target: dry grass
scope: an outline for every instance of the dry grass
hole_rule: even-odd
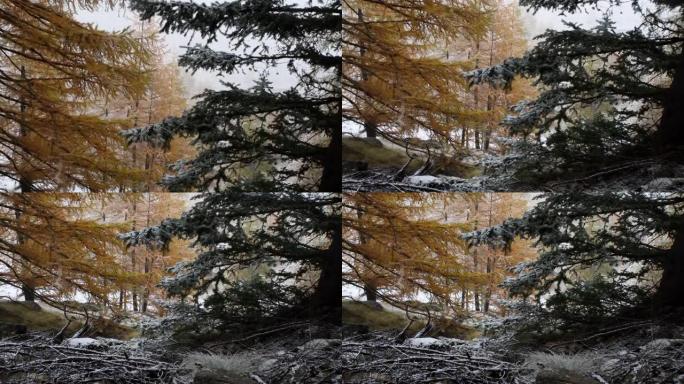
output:
[[[601,361],[601,356],[595,353],[588,352],[575,354],[549,353],[536,352],[529,355],[527,364],[532,368],[549,372],[570,372],[581,375],[586,375],[590,374],[597,369]]]
[[[399,169],[408,161],[408,157],[405,152],[395,148],[379,145],[379,142],[371,141],[367,139],[345,136],[343,139],[343,161],[358,161],[367,162],[370,169]],[[413,172],[422,165],[420,161],[414,159],[408,168],[408,172]]]
[[[397,170],[404,166],[409,158],[405,151],[395,146],[386,145],[382,145],[380,141],[366,138],[343,136],[343,160],[351,162],[363,162],[367,163],[370,170]],[[481,170],[471,165],[466,164],[459,160],[443,156],[433,153],[431,173],[466,178],[474,177],[480,174]],[[426,159],[425,155],[416,154],[414,159],[409,165],[406,170],[408,174],[412,174],[420,168],[424,166]]]
[[[45,310],[33,304],[21,302],[0,302],[0,323],[20,325],[26,326],[28,331],[58,331],[67,323],[62,315],[58,313]],[[91,324],[94,328],[93,336],[107,337],[121,339],[130,339],[138,334],[134,329],[118,324],[106,319],[91,319]],[[67,335],[75,332],[81,328],[83,324],[81,321],[73,321],[70,325],[68,329]]]
[[[365,302],[343,301],[342,306],[342,321],[344,324],[361,325],[366,326],[371,330],[402,330],[409,322],[404,315],[400,313],[377,308]],[[437,321],[436,325],[440,329],[439,336],[452,337],[462,339],[471,339],[477,336],[477,331],[473,329],[453,321]],[[414,321],[409,330],[409,334],[414,334],[421,330],[426,324],[425,320]]]

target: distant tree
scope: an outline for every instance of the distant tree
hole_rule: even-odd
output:
[[[144,124],[158,123],[171,116],[180,116],[188,105],[181,82],[180,71],[175,61],[167,61],[168,52],[155,23],[138,21],[132,28],[132,36],[145,46],[152,56],[148,63],[140,63],[140,71],[147,70],[149,81],[142,92],[133,98],[124,97],[106,98],[104,104],[105,114],[110,118],[126,118],[125,128],[131,128]],[[119,192],[146,192],[164,190],[159,182],[168,169],[168,163],[190,158],[196,154],[189,139],[179,138],[171,142],[166,150],[147,143],[133,143],[126,147],[126,166],[143,174],[140,179],[119,187]]]
[[[475,311],[489,312],[493,301],[497,299],[505,299],[508,293],[500,286],[507,278],[512,276],[511,269],[521,262],[536,258],[537,252],[529,240],[517,239],[501,247],[497,247],[486,244],[468,244],[464,262],[473,273],[483,273],[485,277],[484,283],[469,286],[467,285],[462,286],[462,307],[469,308],[469,294],[472,294]],[[471,199],[465,221],[475,230],[500,224],[509,219],[522,216],[528,203],[524,196],[512,193],[486,193],[477,195],[480,197]],[[499,310],[506,310],[499,305]]]
[[[487,83],[506,89],[517,75],[534,79],[541,92],[537,99],[517,106],[515,114],[503,120],[513,133],[526,137],[531,134],[537,138],[535,143],[521,143],[517,156],[505,165],[513,171],[513,177],[534,188],[582,184],[596,187],[622,180],[633,186],[642,185],[644,181],[659,177],[670,177],[682,163],[684,108],[684,30],[682,22],[682,3],[669,1],[655,1],[648,10],[637,3],[632,3],[633,9],[644,20],[631,30],[618,31],[608,12],[593,28],[589,29],[567,22],[567,30],[546,32],[537,37],[538,43],[522,57],[510,59],[499,65],[474,71],[469,75],[473,84]],[[594,0],[523,0],[520,4],[533,10],[544,9],[573,12],[597,5]],[[615,5],[622,1],[609,1]]]
[[[146,312],[152,308],[157,312],[163,312],[164,308],[159,305],[160,301],[165,297],[165,292],[159,286],[160,281],[169,275],[167,270],[179,262],[195,258],[195,253],[190,247],[190,241],[176,239],[168,244],[168,248],[161,249],[143,246],[139,247],[131,247],[124,251],[114,254],[118,265],[131,275],[132,279],[126,284],[119,288],[116,308],[124,310],[130,308],[134,311]],[[163,220],[169,217],[179,217],[187,205],[185,199],[189,199],[191,195],[181,194],[159,193],[121,193],[102,196],[99,206],[94,207],[100,214],[101,222],[110,225],[117,225],[124,232],[160,224]]]
[[[471,124],[462,126],[461,133],[461,143],[466,149],[473,143],[475,148],[485,151],[490,151],[496,149],[500,154],[507,151],[506,144],[498,138],[509,134],[500,128],[500,121],[513,105],[536,94],[536,91],[528,79],[517,79],[511,85],[510,89],[502,89],[484,84],[470,87],[469,91],[464,99],[469,109],[483,113],[485,118]],[[467,52],[467,56],[476,68],[503,63],[507,58],[524,54],[528,44],[519,6],[514,3],[507,4],[501,1],[495,1],[492,5],[493,11],[483,36],[479,36],[457,42],[450,50],[453,54],[462,51]],[[490,146],[495,143],[495,147]]]
[[[130,5],[146,21],[157,15],[161,21],[161,32],[196,33],[207,40],[207,44],[191,47],[180,57],[179,64],[193,72],[200,70],[216,71],[223,75],[232,75],[244,70],[263,69],[265,75],[249,89],[225,80],[223,90],[207,90],[197,96],[197,103],[180,117],[170,117],[159,123],[128,130],[126,136],[130,142],[146,142],[166,147],[174,136],[191,137],[198,151],[196,158],[174,164],[175,174],[162,180],[171,191],[206,190],[213,188],[252,191],[302,190],[309,191],[339,191],[341,187],[341,152],[340,83],[341,61],[339,43],[342,18],[339,0],[328,0],[315,5],[298,5],[281,0],[269,1],[226,2],[203,5],[179,1],[173,2],[133,0]],[[295,85],[285,90],[275,89],[266,77],[286,69],[295,80]],[[209,44],[224,36],[230,53],[213,50]],[[246,168],[258,171],[245,173]]]
[[[534,240],[541,252],[537,260],[523,263],[516,267],[519,275],[505,284],[512,295],[527,297],[533,295],[541,309],[566,316],[564,320],[587,322],[599,317],[611,317],[632,310],[662,310],[684,306],[684,299],[681,294],[684,288],[684,195],[677,193],[612,192],[597,194],[582,193],[544,194],[540,202],[519,219],[510,219],[499,225],[473,232],[465,237],[472,243],[504,247],[517,236]],[[587,269],[608,265],[612,268],[597,278],[585,279]]]
[[[341,243],[340,196],[332,193],[238,193],[224,192],[201,195],[191,209],[178,218],[165,220],[159,225],[128,233],[123,237],[129,246],[143,245],[164,250],[173,237],[190,239],[198,254],[196,260],[180,263],[173,267],[174,276],[162,282],[169,295],[191,300],[195,308],[194,312],[221,321],[223,325],[258,323],[281,320],[290,317],[326,317],[332,321],[339,322],[341,282]],[[246,269],[268,267],[263,273],[245,274]]]

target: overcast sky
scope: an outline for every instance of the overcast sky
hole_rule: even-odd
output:
[[[577,23],[586,26],[591,26],[595,25],[597,20],[600,19],[606,10],[610,10],[613,20],[616,24],[616,28],[620,31],[630,30],[642,22],[641,17],[634,12],[631,7],[631,2],[625,2],[619,6],[611,6],[605,1],[598,2],[598,9],[590,9],[575,13],[576,14],[562,15],[557,11],[540,10],[535,14],[526,10],[524,12],[524,17],[528,38],[530,38],[544,32],[547,29],[566,29],[562,22],[564,20]],[[642,7],[648,6],[651,2],[640,0],[639,3]]]
[[[215,89],[221,87],[220,80],[226,80],[244,86],[251,86],[260,75],[261,71],[250,71],[225,77],[218,77],[217,73],[200,70],[193,74],[183,71],[183,82],[188,97],[192,96],[205,89]],[[114,10],[103,10],[95,12],[79,12],[75,17],[80,21],[94,24],[101,29],[109,31],[121,30],[133,26],[138,15],[131,10],[118,7]],[[185,52],[184,46],[204,45],[205,41],[198,35],[191,40],[191,33],[186,36],[177,33],[161,34],[168,51],[168,62]],[[289,73],[285,67],[268,72],[275,88],[286,88],[295,84],[294,78]],[[210,45],[215,50],[227,50],[227,41],[219,36],[217,42]],[[199,3],[210,3],[206,0],[200,0]]]
[[[537,35],[548,29],[563,29],[562,19],[587,25],[594,25],[608,7],[607,2],[599,2],[599,10],[593,9],[575,14],[562,16],[557,12],[541,10],[534,14],[525,11],[523,15],[526,26],[528,39]],[[84,22],[92,23],[107,31],[119,30],[131,26],[136,15],[133,11],[117,8],[116,10],[93,12],[82,12],[77,15],[77,19]],[[215,73],[199,71],[195,75],[184,74],[184,83],[188,96],[193,95],[206,88],[215,88],[220,87],[219,79]],[[633,12],[630,5],[627,3],[620,6],[610,8],[618,29],[622,30],[631,29],[640,22],[640,17]],[[179,34],[168,34],[163,36],[169,51],[169,60],[185,51],[182,46],[188,45],[190,38]],[[292,84],[292,79],[284,68],[271,76],[277,88],[286,87]],[[249,72],[242,74],[230,76],[228,80],[244,85],[250,85],[258,76],[259,72]],[[215,49],[220,49],[223,44],[225,48],[225,40],[222,45],[220,41],[211,46]],[[197,36],[191,45],[204,42]],[[210,2],[207,0],[201,0],[197,2]],[[645,4],[644,0],[639,2]]]

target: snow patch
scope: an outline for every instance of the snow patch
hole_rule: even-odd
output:
[[[66,339],[63,343],[64,345],[75,348],[89,348],[102,346],[102,344],[99,340],[92,338],[72,338]]]
[[[442,340],[436,338],[430,337],[423,337],[419,338],[410,338],[405,341],[404,344],[413,347],[419,348],[440,347],[447,346],[447,343]]]

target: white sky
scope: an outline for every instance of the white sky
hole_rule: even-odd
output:
[[[588,9],[574,14],[564,15],[556,11],[540,10],[535,14],[524,9],[523,18],[525,22],[527,31],[527,37],[530,38],[542,33],[547,29],[567,29],[562,23],[562,20],[573,22],[586,26],[592,26],[596,24],[596,20],[601,18],[606,10],[610,10],[614,22],[618,31],[623,31],[631,29],[638,25],[642,21],[641,16],[636,14],[631,7],[631,2],[624,2],[618,6],[611,6],[605,1],[600,1],[597,5],[597,9]],[[643,7],[650,5],[650,1],[639,0],[639,4]]]
[[[249,87],[260,75],[261,71],[249,71],[225,77],[219,77],[217,72],[212,72],[200,70],[193,74],[182,69],[183,84],[188,98],[206,89],[213,89],[222,88],[220,81],[228,81]],[[81,11],[75,16],[78,21],[95,24],[98,28],[108,31],[117,31],[133,26],[137,17],[136,13],[126,8],[117,7],[113,10],[100,10],[95,12]],[[168,52],[167,63],[185,52],[184,46],[193,46],[197,44],[205,44],[205,40],[198,35],[191,39],[192,35],[190,32],[187,36],[177,33],[161,34]],[[295,84],[293,78],[284,67],[270,73],[269,78],[273,81],[274,88],[279,89],[289,87]],[[218,41],[210,45],[215,50],[227,50],[227,42],[219,36]],[[209,3],[209,0],[201,0],[197,3]]]
[[[601,2],[598,6],[599,10],[593,9],[568,16],[562,16],[557,12],[541,10],[535,14],[524,12],[523,16],[527,29],[527,37],[530,38],[537,35],[547,29],[558,29],[565,28],[560,21],[564,19],[586,25],[593,25],[608,7],[607,2]],[[137,16],[134,12],[126,9],[118,8],[114,10],[93,12],[82,12],[77,15],[77,19],[84,22],[92,23],[105,30],[112,31],[130,27]],[[195,74],[185,73],[183,80],[188,96],[193,95],[206,88],[216,88],[221,87],[217,74],[205,71],[199,71]],[[640,22],[640,17],[633,12],[628,2],[619,6],[610,8],[619,30],[631,29]],[[177,34],[163,34],[169,53],[169,60],[184,52],[183,46],[189,45],[190,37]],[[276,88],[286,87],[292,84],[292,80],[286,69],[282,69],[271,77]],[[230,81],[249,86],[258,76],[259,72],[250,72],[229,77]],[[225,48],[225,39],[222,45],[220,41],[211,46],[215,49]],[[190,44],[191,45],[204,43],[198,35]],[[200,3],[208,3],[208,0],[199,0]],[[645,0],[641,0],[640,3],[646,4]]]
[[[608,7],[606,2],[601,2],[598,11],[594,9],[571,15],[562,16],[557,12],[541,10],[534,15],[530,12],[523,11],[523,16],[526,26],[528,39],[550,29],[560,29],[564,27],[561,21],[564,19],[586,25],[593,25]],[[114,10],[91,12],[81,12],[76,16],[78,20],[88,23],[92,23],[105,30],[112,31],[130,27],[137,16],[134,12],[126,9],[118,8]],[[220,87],[219,78],[215,72],[199,71],[195,74],[185,73],[183,81],[189,97],[206,88],[215,88]],[[619,6],[610,8],[618,29],[622,30],[631,29],[639,23],[640,17],[633,12],[628,2]],[[192,45],[203,42],[201,38],[197,37],[190,43],[190,37],[175,33],[162,35],[169,52],[169,60],[179,55],[185,51],[182,46]],[[271,78],[277,88],[290,85],[292,80],[284,68],[271,76]],[[249,86],[258,76],[259,72],[249,72],[247,73],[230,76],[228,80]],[[212,46],[216,49],[221,49],[221,40]],[[202,0],[198,2],[209,2],[206,0]],[[639,3],[646,4],[644,0]]]

